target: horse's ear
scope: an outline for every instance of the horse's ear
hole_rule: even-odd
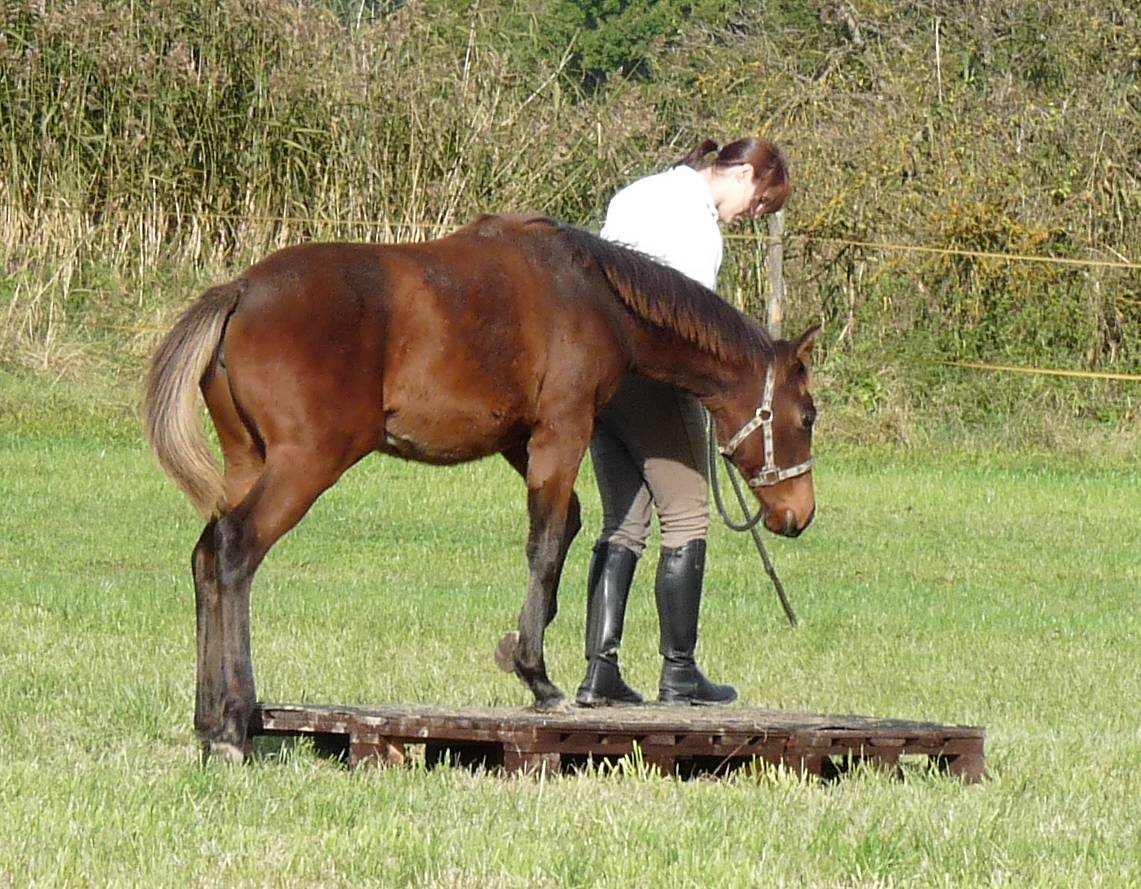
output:
[[[805,367],[811,367],[811,353],[817,339],[821,331],[821,327],[817,325],[812,327],[803,334],[796,343],[794,349],[797,357]]]

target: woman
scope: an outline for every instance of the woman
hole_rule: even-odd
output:
[[[663,541],[655,580],[663,664],[659,688],[660,702],[682,704],[726,704],[738,697],[734,687],[709,682],[694,661],[709,517],[704,409],[694,397],[672,387],[633,375],[626,377],[598,418],[591,452],[604,510],[604,527],[594,550],[589,574],[586,641],[587,673],[575,699],[582,706],[642,704],[643,698],[623,681],[617,664],[627,600],[637,561],[645,547],[654,510],[659,516]],[[707,140],[669,170],[640,179],[618,192],[609,203],[602,237],[634,248],[714,289],[724,252],[718,223],[727,226],[742,218],[781,210],[790,192],[787,164],[777,146],[765,140],[743,139],[722,147]]]

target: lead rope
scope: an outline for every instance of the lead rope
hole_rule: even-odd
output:
[[[708,451],[708,468],[714,500],[721,518],[728,528],[738,532],[749,531],[760,555],[766,571],[773,583],[784,611],[791,626],[797,627],[799,622],[782,584],[769,557],[757,526],[764,514],[763,508],[750,518],[748,505],[730,459],[723,455],[729,477],[746,521],[742,523],[736,523],[729,515],[725,507],[721,493],[718,478],[717,456],[718,448],[713,417],[707,413],[707,421],[709,442]]]
[[[745,501],[741,500],[742,511],[746,521],[742,523],[736,523],[729,515],[725,507],[721,493],[718,477],[717,466],[717,460],[718,448],[713,418],[707,412],[706,416],[709,441],[707,453],[709,475],[715,503],[722,519],[728,528],[734,531],[740,532],[752,530],[763,517],[763,508],[750,518],[748,508]],[[736,479],[733,478],[735,489],[737,488]],[[729,458],[723,457],[730,464]]]

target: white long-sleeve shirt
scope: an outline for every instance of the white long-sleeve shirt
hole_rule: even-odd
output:
[[[716,210],[708,184],[696,170],[684,165],[637,180],[618,192],[610,201],[601,235],[605,239],[631,247],[685,274],[711,289],[715,289],[723,255],[723,244]]]

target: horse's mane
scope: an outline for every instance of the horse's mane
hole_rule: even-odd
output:
[[[758,323],[723,300],[714,292],[691,278],[637,251],[552,219],[532,220],[554,227],[558,237],[569,245],[574,253],[589,257],[603,273],[618,297],[636,315],[651,324],[672,331],[684,340],[721,360],[740,363],[758,355],[771,358],[775,349],[772,339]]]

